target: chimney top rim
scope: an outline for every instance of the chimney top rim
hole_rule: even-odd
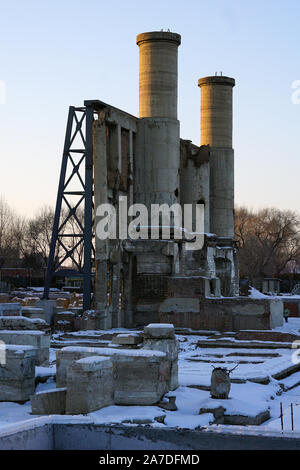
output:
[[[235,79],[227,76],[222,75],[220,76],[209,76],[201,78],[198,81],[198,86],[201,87],[207,85],[227,85],[233,87],[235,86]]]
[[[181,36],[180,34],[168,31],[153,31],[151,32],[147,32],[141,33],[137,35],[136,40],[137,45],[140,45],[141,43],[148,42],[153,42],[157,41],[158,42],[165,41],[175,43],[178,47],[181,43]]]

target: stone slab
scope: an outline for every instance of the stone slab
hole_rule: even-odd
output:
[[[37,318],[29,318],[22,316],[2,316],[0,319],[0,330],[31,330],[46,331],[46,332],[50,331],[49,325],[43,319]]]
[[[144,337],[146,338],[150,338],[159,339],[157,338],[165,339],[170,338],[170,339],[174,338],[175,333],[175,329],[173,324],[152,323],[144,327]]]
[[[114,337],[113,336],[112,342],[113,344],[128,345],[137,345],[142,343],[143,342],[143,338],[141,334],[119,334]]]

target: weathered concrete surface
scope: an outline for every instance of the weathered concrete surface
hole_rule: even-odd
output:
[[[137,147],[134,194],[135,200],[142,204],[146,205],[150,217],[151,204],[167,204],[170,206],[179,202],[179,177],[180,155],[180,134],[179,121],[172,119],[157,117],[155,118],[144,118],[140,120],[137,125],[138,130],[136,144]],[[170,222],[163,224],[170,225]]]
[[[148,324],[144,329],[144,338],[147,339],[174,339],[175,333],[175,329],[173,324],[168,324],[156,323],[158,324],[152,323],[154,324]]]
[[[115,387],[114,400],[115,404],[124,405],[152,405],[160,401],[164,394],[169,390],[170,372],[170,365],[164,353],[153,350],[153,355],[145,356],[143,354],[151,351],[139,351],[138,356],[117,356],[115,363]]]
[[[272,300],[270,303],[270,328],[272,329],[283,325],[284,320],[283,319],[283,314],[284,306],[283,301],[279,300]]]
[[[160,351],[165,352],[170,363],[170,376],[168,386],[169,390],[174,390],[179,386],[178,377],[178,362],[179,344],[175,335],[175,330],[173,324],[148,324],[144,329],[144,338],[143,349],[146,349],[156,351]]]
[[[143,347],[145,349],[165,352],[170,362],[170,367],[169,390],[175,390],[179,386],[178,379],[178,357],[179,345],[177,339],[173,338],[174,339],[145,339]]]
[[[299,340],[299,336],[295,334],[281,332],[279,331],[267,331],[246,330],[242,330],[237,332],[235,336],[236,340],[261,341],[291,343],[294,341]]]
[[[210,227],[211,233],[215,233],[218,237],[228,237],[233,240],[234,236],[234,150],[231,148],[211,148],[210,173]]]
[[[27,401],[34,392],[35,386],[35,357],[36,351],[32,346],[9,345],[5,345],[5,360],[0,362],[0,401],[24,402]],[[0,352],[3,354],[4,350]]]
[[[165,353],[158,351],[124,349],[102,348],[70,347],[66,347],[57,352],[57,370],[56,383],[59,388],[67,386],[68,382],[68,372],[75,362],[82,358],[86,358],[90,356],[101,356],[110,357],[113,363],[114,369],[114,403],[122,405],[151,405],[159,401],[165,393],[169,390],[170,370],[170,363]]]
[[[235,85],[235,80],[232,78],[224,76],[211,76],[198,79],[198,85],[201,89],[201,145],[210,145],[211,147],[232,148],[232,89]]]
[[[181,42],[181,35],[170,32],[147,32],[137,35],[137,43],[139,47],[139,53],[140,57],[139,64],[139,117],[164,117],[177,119],[177,99],[178,77],[178,47]]]
[[[75,313],[65,310],[60,312],[55,313],[53,318],[54,328],[59,331],[74,331],[74,327]]]
[[[199,79],[198,85],[201,89],[201,145],[209,145],[211,154],[210,163],[210,231],[221,237],[234,237],[234,153],[232,147],[232,90],[235,85],[235,79],[223,76],[213,76]]]
[[[85,414],[113,404],[114,400],[113,364],[111,358],[100,356],[91,356],[81,359],[73,363],[67,374],[66,414]]]
[[[21,315],[21,304],[17,303],[0,303],[0,317],[3,316],[16,316]]]
[[[33,318],[31,319],[39,318],[45,320],[46,320],[46,317],[44,309],[37,307],[28,307],[24,306],[21,311],[22,315],[28,318]]]
[[[203,146],[199,147],[188,140],[180,139],[180,203],[183,207],[184,204],[197,204],[200,200],[204,205],[204,229],[205,233],[211,233],[210,228],[210,205],[209,201],[210,187],[210,180],[209,176],[210,172],[210,151],[209,146]],[[195,227],[195,217],[193,217],[193,224]]]
[[[141,334],[135,333],[137,334],[130,333],[128,334],[119,334],[113,337],[112,342],[113,344],[126,345],[137,345],[142,343],[143,342],[143,338]]]
[[[49,418],[37,418],[34,422],[24,423],[24,429],[11,427],[0,432],[0,450],[125,450],[231,450],[299,450],[300,442],[300,433],[285,433],[265,431],[259,428],[246,429],[240,427],[230,430],[217,426],[209,430],[186,430],[154,428],[143,426],[105,425],[98,425],[87,422],[68,423],[66,416],[66,421],[57,423]]]
[[[238,415],[226,414],[226,409],[222,406],[220,401],[217,401],[215,406],[204,407],[200,409],[199,414],[212,413],[214,417],[214,424],[222,424],[238,426],[259,426],[270,418],[270,411],[267,409],[261,412],[254,416],[244,415]]]
[[[50,334],[46,334],[45,332],[36,330],[22,330],[18,331],[6,330],[0,330],[0,340],[9,345],[20,345],[33,346],[36,351],[35,358],[35,362],[37,366],[48,366],[49,364]]]
[[[50,332],[49,326],[43,319],[37,318],[29,318],[22,316],[4,316],[0,318],[0,330],[37,330],[41,331]]]
[[[84,331],[87,330],[93,330],[97,329],[97,312],[96,312],[92,310],[88,310],[84,312],[83,313],[80,318],[80,329]],[[74,323],[75,325],[75,321],[74,319]]]
[[[199,312],[195,311],[196,303],[187,302],[187,306],[184,306],[184,301],[178,302],[178,298],[170,298],[161,304],[159,311],[159,318],[162,323],[168,322],[172,323],[176,327],[188,327],[194,329],[225,331],[238,331],[242,329],[265,330],[271,329],[275,324],[279,326],[283,324],[283,304],[281,300],[258,299],[252,299],[241,297],[237,298],[207,299],[199,298]],[[190,308],[191,304],[193,308]]]
[[[62,388],[60,389],[56,389],[44,391],[31,396],[30,398],[32,410],[32,415],[40,415],[61,414],[65,414],[66,406],[66,388]]]
[[[55,300],[51,299],[41,299],[36,303],[36,307],[40,308],[44,308],[43,309],[45,313],[45,318],[46,322],[50,325],[52,325],[53,321],[53,317],[55,310],[56,303]]]

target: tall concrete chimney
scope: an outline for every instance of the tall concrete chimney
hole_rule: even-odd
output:
[[[169,32],[149,32],[137,35],[137,44],[139,47],[139,118],[161,117],[177,119],[177,100],[178,78],[178,47],[181,42],[181,35]]]
[[[137,35],[137,43],[140,55],[139,72],[139,120],[138,125],[135,176],[135,202],[145,204],[149,212],[151,204],[161,204],[166,203],[170,205],[179,201],[179,181],[180,147],[179,122],[177,118],[178,58],[178,47],[181,42],[181,36],[175,33],[154,31]]]
[[[210,231],[221,237],[234,237],[234,151],[232,147],[232,90],[235,85],[235,79],[223,76],[212,76],[199,79],[197,84],[201,89],[201,145],[209,145],[211,153],[210,166]]]

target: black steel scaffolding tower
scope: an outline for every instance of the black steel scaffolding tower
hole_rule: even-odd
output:
[[[94,116],[94,107],[92,101],[84,101],[84,107],[77,107],[71,106],[69,110],[59,182],[53,228],[44,291],[44,298],[48,300],[51,281],[57,270],[66,262],[71,261],[73,267],[77,269],[79,273],[83,275],[84,282],[83,291],[83,310],[89,309],[91,304],[91,290],[92,262],[95,252],[92,241],[93,233],[93,164],[92,131]],[[71,218],[76,221],[76,227],[79,228],[78,233],[68,233],[67,225]],[[76,257],[76,250],[83,245],[83,261],[81,264]],[[82,208],[84,212],[84,219],[80,220],[78,213]],[[58,261],[56,254],[58,250],[64,254]],[[74,181],[80,189],[75,191],[71,186]],[[73,245],[69,246],[68,241],[73,237]],[[78,199],[74,205],[74,198]],[[62,209],[63,204],[66,209]]]

